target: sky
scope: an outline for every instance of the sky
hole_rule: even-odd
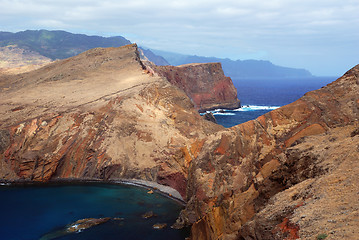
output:
[[[202,0],[84,0],[0,0],[0,18],[1,26],[0,31],[16,32],[31,29],[63,30],[75,33],[82,33],[90,35],[111,36],[123,36],[132,42],[149,48],[186,54],[212,57],[229,58],[233,60],[257,59],[270,61],[276,65],[307,69],[313,74],[319,76],[339,76],[359,63],[359,0]]]

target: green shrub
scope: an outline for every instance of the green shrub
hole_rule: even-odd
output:
[[[320,234],[317,236],[317,240],[321,240],[325,239],[328,235],[326,234]]]

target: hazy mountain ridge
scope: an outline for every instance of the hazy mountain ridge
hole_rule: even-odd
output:
[[[287,78],[310,77],[314,77],[308,70],[302,69],[292,68],[280,66],[275,65],[269,61],[259,60],[236,60],[236,61],[226,58],[227,59],[212,57],[208,57],[192,55],[187,55],[163,51],[151,49],[154,53],[163,57],[172,65],[181,65],[191,63],[199,63],[218,62],[222,62],[222,67],[226,75],[235,78],[250,79],[277,78]]]
[[[0,32],[0,63],[2,63],[1,68],[12,68],[27,65],[33,65],[45,58],[53,60],[72,57],[90,49],[100,47],[118,47],[130,44],[132,43],[130,41],[121,36],[108,37],[96,36],[90,36],[83,34],[75,34],[64,31],[34,30],[28,30],[16,33],[6,32]],[[144,49],[140,48],[141,58],[154,62],[157,65],[170,65],[163,57],[156,55],[148,49]],[[10,53],[7,48],[12,48]],[[12,58],[11,63],[7,60]],[[21,59],[26,59],[27,61],[21,61]],[[33,61],[28,61],[29,57]]]
[[[87,50],[98,47],[120,47],[131,43],[130,41],[121,36],[111,37],[90,36],[83,34],[75,34],[64,31],[33,30],[32,30],[28,30],[16,33],[4,32],[0,32],[0,46],[3,47],[10,45],[16,45],[20,48],[26,49],[37,52],[43,56],[50,58],[53,60],[58,59],[62,59],[74,56]]]
[[[164,57],[154,54],[151,50],[140,47],[139,50],[140,55],[141,59],[145,60],[150,61],[159,66],[161,66],[170,65],[166,59]]]
[[[76,55],[93,48],[102,47],[120,47],[131,43],[130,41],[120,36],[111,37],[91,36],[83,34],[75,34],[64,31],[34,30],[28,30],[15,33],[7,32],[0,32],[0,47],[15,46],[21,49],[37,53],[52,60],[69,58]],[[141,48],[144,55],[149,60],[153,62],[157,65],[172,65],[176,66],[191,63],[200,63],[221,62],[225,75],[229,76],[233,78],[250,79],[292,78],[313,77],[311,73],[304,69],[299,69],[279,66],[275,65],[269,61],[257,60],[235,60],[212,57],[207,57],[191,55],[187,55],[145,48]]]

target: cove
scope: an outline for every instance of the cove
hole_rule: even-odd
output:
[[[38,239],[81,240],[104,239],[108,240],[117,239],[184,239],[190,235],[188,229],[177,230],[169,227],[174,223],[183,206],[178,202],[157,193],[149,194],[148,189],[139,187],[122,184],[85,183],[55,183],[49,184],[13,186],[0,186],[0,239],[29,240]],[[85,218],[112,218],[109,221],[82,231],[55,237],[49,237],[52,233],[60,231],[70,224]],[[158,223],[166,223],[167,227],[163,229],[153,229],[153,225]],[[152,211],[155,216],[148,218],[143,218],[144,214]]]

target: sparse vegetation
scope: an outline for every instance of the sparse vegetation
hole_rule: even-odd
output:
[[[317,240],[322,240],[326,238],[327,238],[328,235],[326,234],[320,234],[317,236]]]

